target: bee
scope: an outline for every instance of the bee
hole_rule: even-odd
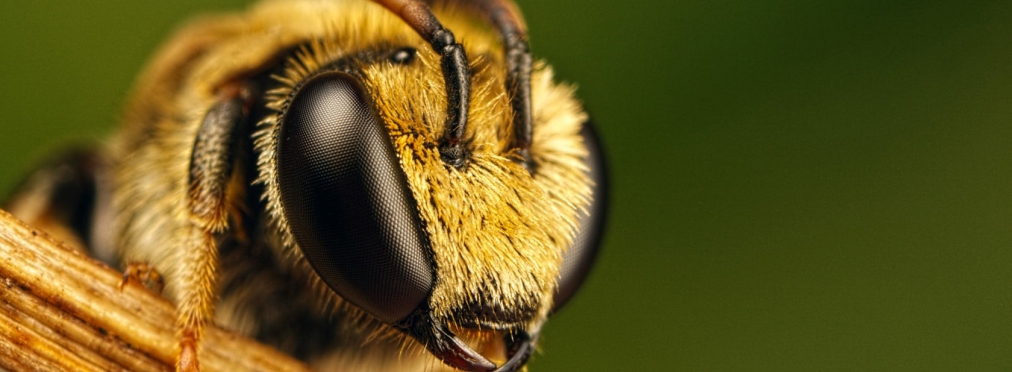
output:
[[[125,268],[129,276],[151,269],[165,279],[164,295],[177,305],[179,346],[176,370],[198,371],[202,330],[207,321],[246,334],[323,369],[513,371],[524,366],[548,317],[566,303],[583,282],[595,260],[607,212],[606,173],[601,145],[589,118],[569,85],[555,82],[550,65],[532,58],[520,10],[510,0],[373,0],[278,0],[259,3],[244,13],[196,19],[170,39],[143,72],[122,117],[122,129],[102,148],[76,150],[43,167],[26,180],[5,206],[18,216]]]

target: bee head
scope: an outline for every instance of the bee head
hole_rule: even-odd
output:
[[[416,339],[447,364],[464,370],[491,370],[497,367],[456,335],[470,335],[502,345],[500,371],[522,367],[548,315],[566,302],[585,277],[596,253],[604,214],[605,184],[599,144],[571,88],[553,83],[549,68],[539,68],[530,79],[535,96],[533,135],[528,154],[520,154],[511,138],[514,113],[505,87],[503,59],[494,52],[496,40],[477,31],[467,52],[474,57],[469,65],[470,94],[466,125],[454,160],[448,162],[443,144],[448,126],[447,91],[439,56],[409,35],[388,35],[362,48],[319,40],[310,43],[291,59],[270,104],[278,113],[264,121],[256,140],[269,211],[295,261],[308,263],[341,303],[345,302]]]

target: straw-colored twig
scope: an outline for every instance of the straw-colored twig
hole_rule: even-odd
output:
[[[137,284],[130,284],[120,289],[121,274],[101,263],[48,237],[45,233],[31,228],[0,209],[0,367],[13,371],[170,371],[177,350],[174,307],[167,301]],[[203,369],[209,371],[308,371],[306,366],[271,348],[239,335],[210,326],[206,330],[199,356]]]

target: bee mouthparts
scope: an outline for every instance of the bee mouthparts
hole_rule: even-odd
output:
[[[482,372],[513,372],[523,367],[533,350],[532,346],[536,341],[536,337],[532,337],[522,330],[518,330],[508,333],[505,340],[509,359],[502,365],[498,367],[479,353],[470,348],[447,328],[445,324],[433,318],[429,312],[424,309],[418,309],[397,325],[400,330],[411,336],[424,345],[435,356],[451,367],[465,371]]]

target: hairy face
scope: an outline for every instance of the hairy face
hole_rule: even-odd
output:
[[[269,215],[279,230],[283,256],[298,270],[308,269],[307,261],[281,199],[285,190],[278,180],[278,142],[287,140],[283,132],[288,112],[307,84],[315,88],[322,77],[337,76],[357,88],[388,139],[422,236],[424,255],[433,279],[421,306],[429,317],[474,340],[493,340],[498,343],[513,331],[536,335],[552,308],[565,255],[581,226],[580,216],[591,203],[593,182],[588,175],[588,151],[582,131],[587,120],[570,87],[553,83],[551,69],[538,62],[531,77],[533,102],[533,137],[530,149],[531,167],[522,165],[522,156],[510,146],[514,113],[505,86],[505,67],[498,38],[465,22],[446,17],[446,23],[468,38],[462,40],[470,59],[471,87],[469,117],[463,139],[465,156],[462,166],[449,165],[442,157],[438,145],[445,130],[447,97],[439,57],[407,27],[388,14],[376,13],[358,23],[330,25],[328,33],[307,41],[286,60],[284,70],[274,76],[274,86],[268,92],[267,107],[277,112],[260,122],[255,146],[259,152],[260,182],[264,184]],[[344,306],[347,295],[321,290],[321,301],[333,308]],[[392,315],[386,318],[368,311],[388,324],[398,322]],[[342,34],[371,35],[376,38],[347,38]],[[309,279],[319,288],[326,288],[316,276]]]

